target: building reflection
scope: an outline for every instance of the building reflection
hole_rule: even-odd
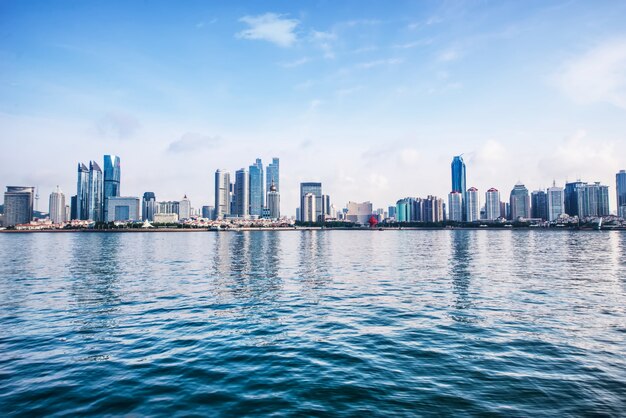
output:
[[[304,231],[299,234],[300,239],[299,243],[297,276],[300,280],[302,285],[302,291],[310,297],[314,303],[318,303],[320,296],[320,289],[324,289],[331,279],[328,266],[331,259],[332,246],[329,240],[331,235],[329,232],[311,230],[309,231]]]
[[[451,315],[454,320],[462,322],[474,322],[468,312],[462,312],[473,307],[470,293],[471,277],[471,270],[470,268],[472,260],[471,241],[471,235],[477,233],[477,231],[459,230],[452,230],[451,248],[449,260],[449,274],[452,279],[453,292],[455,296],[454,307],[456,311]]]

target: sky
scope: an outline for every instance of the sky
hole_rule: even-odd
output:
[[[122,164],[121,195],[140,196],[146,191],[156,192],[157,200],[180,200],[186,193],[195,208],[214,204],[214,171],[219,168],[233,171],[251,165],[258,157],[267,165],[273,157],[280,157],[282,215],[295,216],[300,181],[319,181],[338,209],[350,201],[371,201],[375,208],[388,207],[401,197],[435,195],[445,198],[450,190],[450,164],[453,156],[463,154],[467,167],[467,183],[482,192],[495,186],[506,201],[513,184],[523,182],[531,191],[578,179],[610,185],[611,211],[615,211],[615,172],[626,168],[626,4],[622,1],[305,1],[221,2],[191,1],[0,1],[0,185],[35,185],[40,194],[39,210],[47,210],[49,194],[58,184],[68,197],[76,193],[76,164],[93,160],[101,164],[104,154],[120,155]]]

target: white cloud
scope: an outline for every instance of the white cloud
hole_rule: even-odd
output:
[[[441,61],[445,62],[449,62],[457,60],[460,56],[459,52],[453,49],[448,49],[441,52],[438,57],[438,60]]]
[[[310,42],[322,51],[326,59],[335,59],[335,53],[333,48],[333,44],[337,38],[336,34],[332,32],[328,32],[318,31],[313,30],[309,38]]]
[[[563,69],[555,77],[555,82],[567,96],[580,103],[607,102],[626,110],[626,39],[619,39],[606,42],[591,49],[581,56],[566,63]]]
[[[213,137],[192,132],[187,132],[179,139],[170,143],[167,149],[169,152],[176,153],[196,152],[201,150],[213,148],[219,144],[219,137]]]
[[[422,40],[418,40],[410,42],[399,44],[397,44],[393,45],[393,48],[400,49],[409,49],[422,46],[426,46],[432,44],[433,40],[431,39],[420,39]]]
[[[296,19],[287,19],[278,14],[272,13],[255,16],[244,16],[238,20],[247,24],[251,27],[250,28],[237,33],[236,37],[244,39],[257,40],[263,40],[271,42],[282,47],[290,47],[297,41],[297,37],[295,31],[300,22]]]
[[[356,65],[357,68],[364,69],[368,69],[384,65],[394,65],[399,64],[403,62],[403,60],[398,58],[392,58],[390,59],[383,59],[360,63]]]
[[[303,57],[296,60],[288,62],[281,63],[280,65],[285,68],[294,68],[305,64],[311,61],[309,57]]]

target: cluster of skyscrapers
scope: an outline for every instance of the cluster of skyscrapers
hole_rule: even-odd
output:
[[[565,188],[557,187],[555,183],[545,190],[539,190],[531,192],[521,183],[516,184],[511,191],[508,202],[501,202],[500,193],[496,188],[489,188],[485,194],[484,206],[481,206],[479,191],[474,187],[466,188],[466,166],[461,156],[455,156],[451,164],[452,184],[452,190],[448,196],[448,220],[460,222],[473,222],[482,220],[493,221],[500,219],[513,220],[533,220],[553,222],[564,216],[575,217],[582,219],[592,217],[601,217],[609,215],[609,186],[602,185],[598,182],[590,183],[579,181],[566,183]],[[618,214],[623,217],[626,200],[625,190],[626,178],[626,173],[623,169],[617,174]]]
[[[264,171],[262,160],[258,159],[248,168],[241,168],[235,172],[234,182],[231,181],[231,174],[229,170],[219,169],[215,172],[215,202],[214,213],[210,217],[214,219],[237,218],[263,218],[276,219],[280,218],[280,166],[278,158],[273,158]]]

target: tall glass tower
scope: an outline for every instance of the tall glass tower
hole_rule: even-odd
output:
[[[464,162],[461,156],[455,156],[452,161],[451,166],[452,192],[466,193],[466,167]]]
[[[266,185],[265,190],[269,190],[271,186],[272,182],[273,182],[277,192],[280,192],[279,165],[279,158],[274,157],[271,163],[267,166],[266,173],[265,183]]]
[[[262,216],[263,207],[265,206],[264,197],[263,167],[261,159],[256,159],[256,163],[249,167],[249,172],[250,180],[249,178],[250,196],[249,198],[250,202],[250,215],[256,215],[260,217]]]
[[[322,215],[322,184],[318,182],[305,182],[300,184],[300,212],[301,220],[305,221],[305,196],[308,194],[312,194],[315,198],[315,208],[316,214],[314,222],[318,220],[320,215]]]
[[[618,216],[626,217],[626,170],[620,170],[616,175],[616,181],[617,203],[617,212]]]
[[[231,214],[230,193],[231,184],[230,179],[230,172],[220,169],[215,172],[215,219],[223,219],[224,216]]]
[[[244,168],[236,171],[235,176],[235,214],[241,217],[246,217],[249,213],[249,172]]]
[[[103,218],[103,204],[102,200],[103,192],[103,187],[102,170],[95,161],[90,161],[88,181],[89,186],[88,189],[88,215],[87,219],[97,222],[102,221],[107,218]]]
[[[120,157],[113,155],[104,155],[104,179],[103,202],[103,219],[108,219],[107,215],[108,197],[120,197]]]

